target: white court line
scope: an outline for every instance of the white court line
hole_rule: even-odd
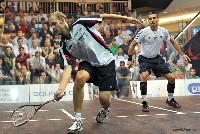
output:
[[[200,112],[191,112],[194,113],[200,113]]]
[[[168,112],[177,113],[179,111],[175,111],[171,110],[158,107],[152,106],[148,106],[153,108],[156,109],[160,109],[168,111]],[[139,105],[143,105],[140,103],[131,101],[120,99],[115,99],[117,100],[130,103]]]
[[[115,116],[121,118],[125,118],[129,116]]]
[[[150,115],[135,115],[141,117],[148,116]]]
[[[48,119],[46,120],[56,121],[61,120],[63,119]]]
[[[169,115],[167,114],[155,114],[158,115]]]
[[[64,113],[67,114],[67,117],[68,115],[71,119],[75,119],[75,117],[73,117],[70,113],[63,109],[59,109]]]
[[[50,111],[48,110],[37,110],[41,112],[46,111]]]

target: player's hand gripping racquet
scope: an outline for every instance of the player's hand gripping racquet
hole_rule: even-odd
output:
[[[37,105],[24,105],[19,107],[12,112],[11,117],[11,122],[13,126],[17,127],[22,125],[26,123],[31,119],[32,119],[35,114],[36,114],[39,109],[40,109],[45,105],[51,102],[55,102],[55,99],[51,99],[53,100],[50,100],[44,103]],[[66,95],[65,91],[64,93],[59,96],[62,97]]]

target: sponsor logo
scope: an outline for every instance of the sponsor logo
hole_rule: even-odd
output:
[[[39,92],[33,92],[33,96],[54,96],[55,92],[56,91],[43,91]]]
[[[192,94],[200,94],[200,83],[192,83],[188,85],[188,91]]]

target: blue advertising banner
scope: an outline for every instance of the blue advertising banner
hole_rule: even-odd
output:
[[[193,27],[191,30],[192,34],[192,38],[199,30],[200,32],[200,26],[195,26],[197,27]]]

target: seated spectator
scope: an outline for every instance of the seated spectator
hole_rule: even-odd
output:
[[[177,60],[176,66],[171,67],[172,73],[175,73],[176,68],[180,68],[182,73],[185,75],[186,74],[186,70],[184,65],[182,61],[181,60]]]
[[[133,65],[129,65],[129,61],[127,64],[129,68],[132,73],[132,77],[131,75],[132,78],[132,81],[140,81],[139,67],[139,66],[137,62],[135,63],[133,59]]]
[[[46,39],[44,43],[44,47],[42,47],[42,56],[46,58],[51,54],[53,54],[54,50],[54,48],[53,48],[50,40],[48,39]]]
[[[9,70],[6,64],[5,65],[1,56],[0,59],[0,85],[14,85],[14,81],[10,76]]]
[[[40,41],[41,43],[40,39],[37,38],[37,34],[36,33],[32,33],[31,37],[28,39],[27,44],[28,48],[30,49],[34,40],[35,41],[37,42],[37,46],[40,47]]]
[[[51,74],[52,82],[55,83],[60,83],[61,81],[63,71],[64,70],[60,69],[60,64],[58,63],[55,64],[55,69],[54,70]]]
[[[119,34],[115,37],[114,37],[116,40],[117,44],[119,44],[119,46],[123,44],[123,40],[122,31],[121,29],[118,29],[117,33]]]
[[[73,15],[75,21],[81,17],[82,16],[84,16],[83,12],[81,10],[81,6],[77,6],[75,14],[74,12]]]
[[[23,42],[23,44],[27,45],[25,44],[27,44],[27,40],[24,36],[23,32],[20,30],[18,30],[17,35],[12,41],[13,46],[17,46],[18,42],[18,38],[22,38]]]
[[[30,47],[29,52],[30,58],[34,56],[35,56],[35,52],[37,52],[37,50],[40,54],[41,56],[42,54],[42,50],[38,45],[37,41],[35,40],[32,41],[32,46]]]
[[[200,77],[196,75],[196,69],[195,68],[191,68],[190,71],[190,73],[185,77],[188,79],[200,79]]]
[[[18,85],[23,85],[30,84],[30,80],[31,72],[27,70],[26,66],[23,66],[22,64],[20,71],[19,70],[16,74],[16,81]]]
[[[189,60],[185,60],[185,66],[186,74],[190,73],[190,69],[192,68],[192,64],[187,61]]]
[[[8,28],[3,31],[4,34],[15,33],[16,33],[16,31],[13,26],[12,24],[8,24]]]
[[[20,46],[19,49],[19,54],[16,58],[16,66],[18,70],[21,70],[22,66],[25,66],[29,72],[30,68],[30,58],[29,54],[28,54],[24,52],[24,47]]]
[[[84,13],[85,16],[94,15],[95,15],[95,12],[93,12],[91,6],[87,6],[87,8],[85,12]]]
[[[128,29],[127,28],[127,23],[125,22],[124,21],[121,25],[122,32],[122,36],[128,36],[132,37],[133,32]]]
[[[28,46],[24,44],[23,43],[23,39],[22,38],[18,38],[17,41],[17,46],[16,44],[13,48],[13,52],[17,58],[18,54],[19,56],[19,48],[22,47],[24,48],[24,53],[28,54]]]
[[[45,72],[41,72],[39,77],[37,78],[36,83],[37,84],[49,84],[49,81],[47,76]]]
[[[36,21],[41,22],[41,18],[44,18],[47,23],[48,21],[48,19],[47,14],[44,13],[42,8],[39,9],[39,13],[36,18],[37,19],[39,19]]]
[[[120,46],[116,43],[116,39],[114,38],[113,38],[111,43],[110,44],[109,48],[113,55],[117,54],[118,50],[118,46]]]
[[[127,55],[128,55],[128,51],[130,44],[130,36],[123,36],[123,44],[119,46],[123,49],[123,53]]]
[[[27,24],[31,24],[33,19],[36,19],[37,16],[35,14],[33,9],[31,9],[30,11],[29,9],[29,14],[27,16]],[[35,24],[36,24],[36,23],[35,22]]]
[[[118,52],[115,56],[114,54],[115,58],[115,64],[116,68],[119,67],[120,67],[120,61],[124,61],[126,63],[125,66],[127,63],[128,59],[128,55],[124,54],[123,51],[122,47],[120,45],[118,48]]]
[[[12,45],[9,41],[9,37],[4,35],[2,38],[2,42],[0,42],[0,55],[4,54],[5,53],[4,50],[6,46],[10,46],[12,50],[13,48],[13,43]]]
[[[5,49],[5,54],[1,57],[3,57],[3,61],[6,66],[7,66],[10,74],[13,79],[14,79],[14,75],[15,65],[15,60],[16,62],[15,56],[12,52],[12,50],[10,46],[6,46]]]
[[[116,74],[118,82],[118,86],[120,91],[118,91],[119,93],[119,98],[123,98],[124,96],[128,97],[129,90],[129,86],[131,78],[131,72],[129,68],[125,67],[125,63],[124,61],[120,61],[120,67],[116,68]]]
[[[104,38],[103,36],[105,42],[108,44],[110,44],[112,42],[113,36],[111,35],[111,31],[110,30],[106,30],[105,34]]]
[[[54,54],[50,54],[45,60],[46,60],[46,67],[49,73],[52,73],[54,70],[55,62],[54,58],[55,60],[55,55]]]
[[[177,61],[180,60],[179,62],[181,62],[181,66],[184,66],[184,59],[181,57],[183,56],[181,56],[177,53],[174,51],[170,54],[168,61],[168,62],[171,68],[172,67],[176,67]]]
[[[35,83],[36,82],[35,79],[39,76],[40,72],[45,71],[46,71],[46,67],[45,58],[41,56],[40,56],[38,51],[36,51],[35,53],[35,57],[34,55],[30,60],[30,64],[31,78],[31,82]]]
[[[175,79],[184,79],[185,77],[185,76],[182,72],[181,68],[177,67],[176,68],[174,75],[175,73]]]

